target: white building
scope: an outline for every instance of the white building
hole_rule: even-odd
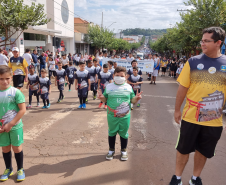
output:
[[[20,51],[21,56],[27,48],[32,50],[37,48],[40,54],[44,50],[49,50],[52,52],[61,51],[67,53],[74,53],[74,0],[24,0],[24,4],[29,5],[33,2],[43,4],[44,4],[45,13],[48,15],[46,16],[52,20],[45,25],[39,26],[34,26],[30,27],[26,30],[24,32],[19,38],[16,43],[16,45]],[[55,37],[57,41],[57,46],[53,46],[53,37]]]

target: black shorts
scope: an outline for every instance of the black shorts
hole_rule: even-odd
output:
[[[24,83],[25,76],[23,75],[14,75],[13,78],[13,86],[17,88],[17,87],[21,87],[19,88],[23,87]]]
[[[177,150],[182,154],[188,154],[192,152],[198,151],[207,158],[212,158],[215,154],[215,149],[219,139],[220,139],[222,133],[223,127],[215,127],[205,126],[194,124],[183,120],[182,119],[180,132],[178,138],[178,143],[176,147]]]
[[[166,67],[162,67],[162,72],[166,72]]]

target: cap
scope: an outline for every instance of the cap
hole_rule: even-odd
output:
[[[19,49],[17,47],[13,47],[12,50],[12,51],[16,51],[19,52]]]

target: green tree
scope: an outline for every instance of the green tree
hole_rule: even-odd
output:
[[[0,47],[14,44],[21,34],[30,26],[37,26],[46,24],[50,21],[44,12],[44,5],[38,4],[39,5],[35,5],[33,2],[31,6],[25,5],[23,4],[23,0],[0,0],[0,35],[4,36],[6,38],[2,41],[0,41]],[[17,32],[19,32],[15,41],[11,41],[12,36]]]
[[[90,26],[88,32],[88,33],[85,38],[85,39],[88,43],[92,43],[90,44],[95,47],[95,50],[105,49],[109,49],[108,48],[113,41],[113,32],[112,32],[105,28],[101,28],[97,25],[93,26]]]

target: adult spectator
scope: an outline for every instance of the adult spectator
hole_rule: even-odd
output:
[[[38,58],[40,66],[40,71],[41,72],[42,69],[45,69],[46,65],[46,59],[45,54],[43,51],[42,53]],[[39,74],[40,78],[41,77],[41,73],[40,73]]]
[[[28,68],[30,66],[33,61],[32,57],[30,53],[30,49],[26,49],[25,52],[22,57],[27,61],[28,65]]]
[[[35,50],[34,49],[32,54],[31,54],[34,65],[35,69],[35,73],[39,72],[40,74],[39,69],[39,64],[38,60],[37,51]]]
[[[69,62],[69,58],[65,56],[67,55],[65,54],[63,54],[62,57],[61,62],[62,60],[63,69],[67,70],[66,69],[68,68]]]
[[[8,65],[8,63],[9,59],[3,54],[3,51],[0,47],[0,65]]]
[[[8,55],[9,59],[14,56],[13,55],[13,54],[11,49],[9,49],[9,51]]]
[[[72,61],[72,56],[70,52],[68,55],[69,62],[70,61]]]
[[[126,60],[131,63],[134,59],[134,56],[133,58],[132,53],[129,53],[129,55]]]
[[[170,185],[177,185],[182,184],[181,177],[184,169],[188,161],[190,152],[195,152],[194,157],[194,162],[193,175],[189,183],[191,185],[202,185],[202,181],[200,177],[202,171],[208,158],[212,158],[215,154],[216,145],[221,136],[223,128],[222,116],[222,112],[224,101],[226,98],[225,89],[226,85],[225,83],[226,75],[225,71],[226,61],[226,56],[221,54],[221,48],[225,40],[225,31],[219,27],[211,27],[203,30],[202,40],[200,42],[203,54],[190,58],[186,63],[178,79],[180,85],[178,89],[176,100],[174,117],[177,124],[181,124],[180,132],[178,137],[176,166],[175,174],[172,178]],[[186,97],[186,102],[182,115],[180,109],[185,97]],[[218,172],[212,172],[215,176]]]
[[[156,79],[158,75],[158,72],[160,68],[160,59],[159,59],[157,54],[155,54],[153,55],[154,61],[154,67],[152,75],[150,84],[152,84],[152,81],[154,81],[154,85],[156,85]]]
[[[24,80],[26,83],[28,80],[28,66],[27,62],[23,57],[19,56],[19,49],[16,47],[15,46],[12,50],[12,52],[14,56],[10,58],[10,60],[8,66],[12,69],[13,75],[13,83],[14,87],[21,90],[22,92],[22,88],[24,84]]]

